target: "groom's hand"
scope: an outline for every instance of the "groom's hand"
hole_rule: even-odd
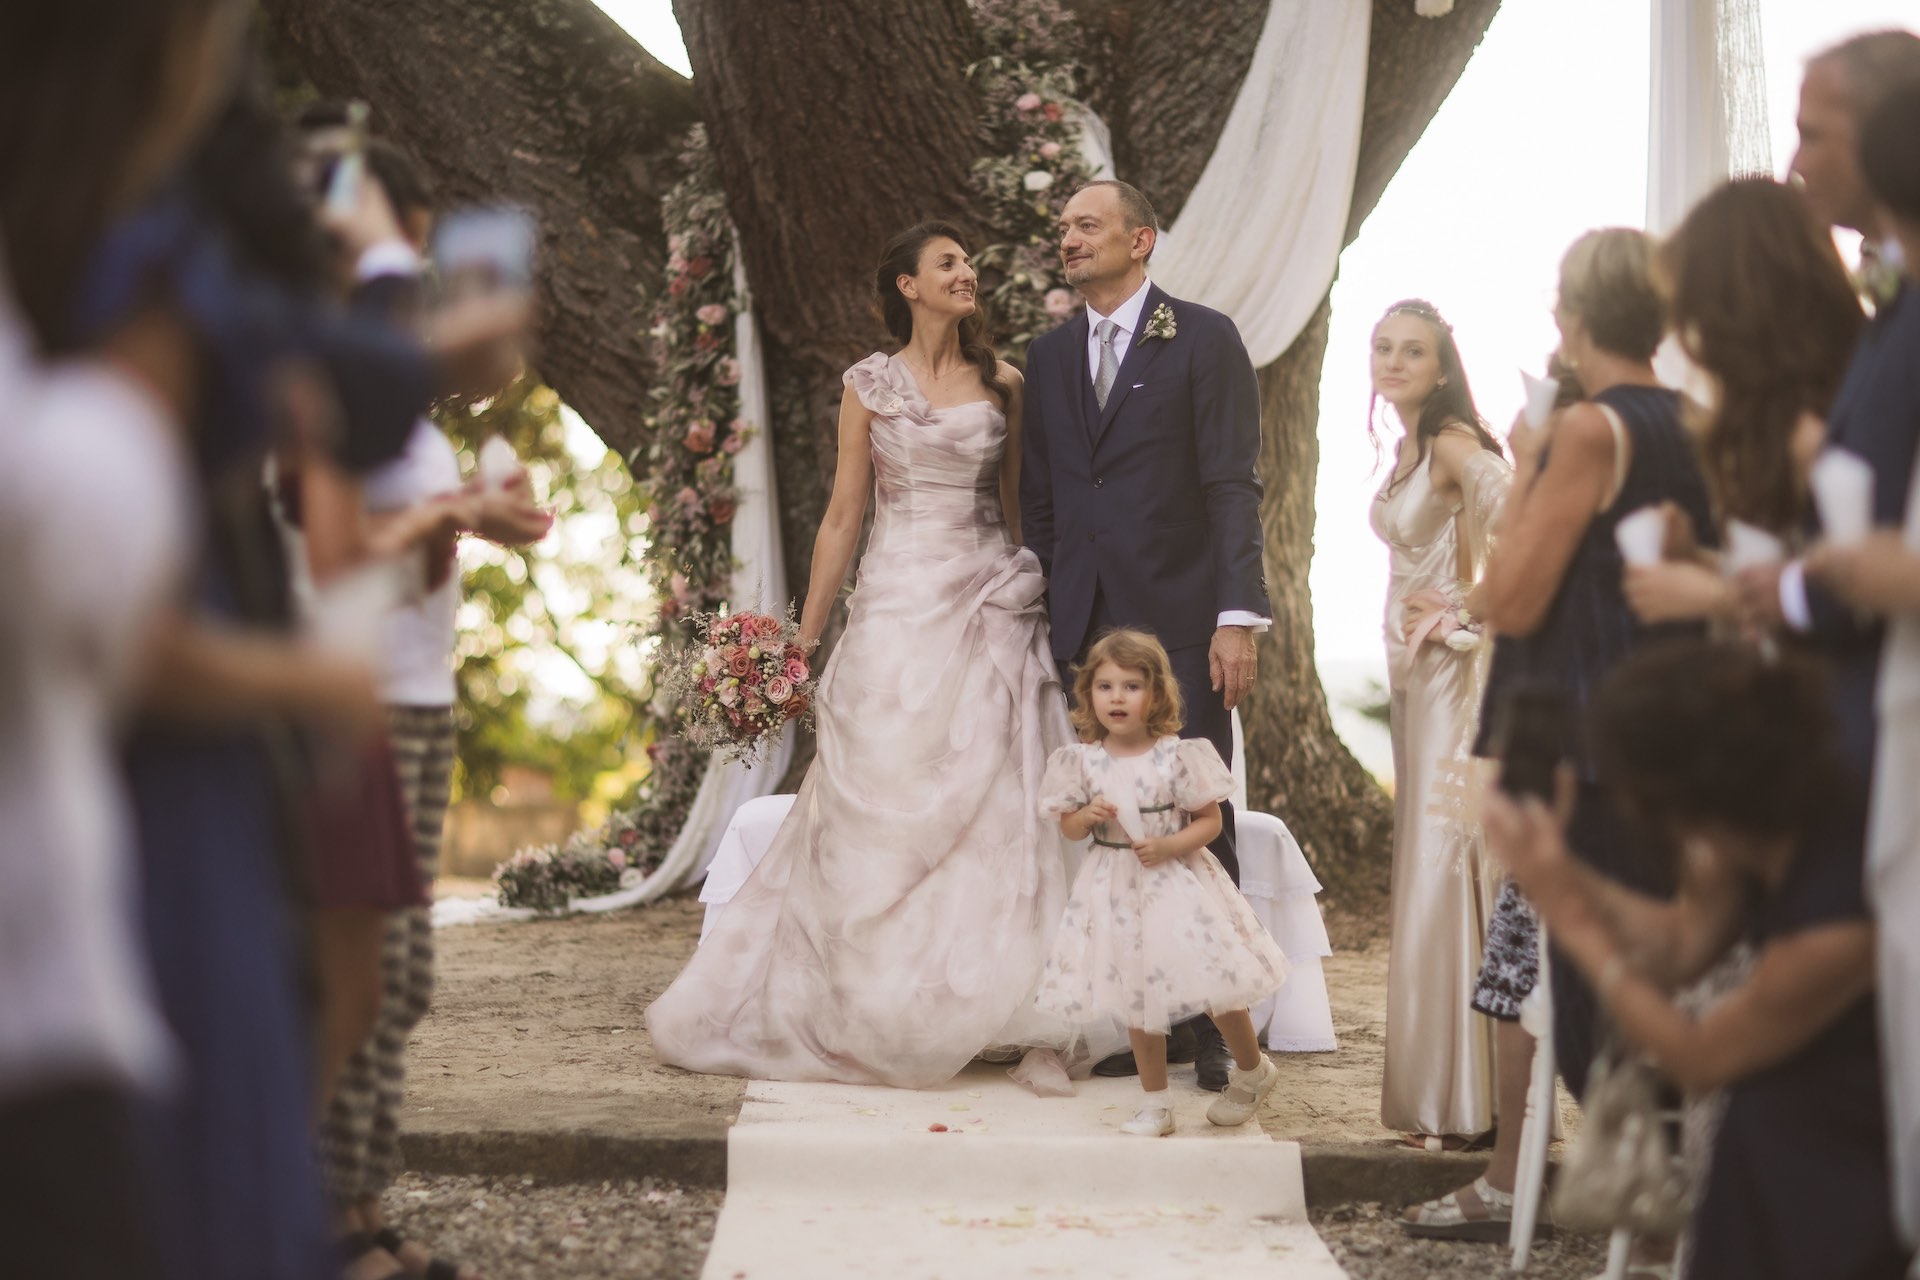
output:
[[[1231,710],[1252,689],[1256,668],[1255,636],[1249,627],[1229,625],[1217,628],[1210,645],[1209,662],[1212,690],[1222,694],[1226,709]]]

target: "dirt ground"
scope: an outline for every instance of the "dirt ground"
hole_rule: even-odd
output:
[[[733,1119],[744,1089],[740,1080],[697,1075],[659,1064],[644,1028],[642,1012],[679,971],[697,941],[703,906],[689,896],[614,915],[449,927],[436,932],[438,987],[432,1012],[415,1034],[411,1050],[407,1127],[417,1132],[583,1130],[615,1137],[690,1134]],[[1269,1133],[1305,1143],[1391,1143],[1397,1139],[1378,1122],[1378,1095],[1383,1070],[1386,944],[1363,929],[1333,921],[1337,952],[1324,965],[1340,1049],[1332,1053],[1275,1055],[1284,1075],[1260,1119]],[[441,891],[476,892],[454,884]]]

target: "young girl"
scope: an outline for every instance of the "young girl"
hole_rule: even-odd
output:
[[[1053,752],[1041,788],[1041,813],[1056,817],[1069,840],[1094,839],[1077,878],[1036,998],[1039,1008],[1080,1022],[1115,1017],[1127,1025],[1148,1106],[1121,1128],[1130,1135],[1163,1136],[1174,1132],[1167,1077],[1166,1036],[1173,1024],[1207,1011],[1221,1032],[1236,1061],[1227,1086],[1206,1112],[1211,1123],[1228,1127],[1248,1121],[1278,1080],[1278,1068],[1261,1053],[1248,1007],[1283,985],[1288,963],[1206,845],[1221,831],[1220,801],[1232,794],[1231,774],[1209,741],[1178,739],[1182,707],[1167,653],[1151,634],[1120,629],[1097,640],[1075,676],[1073,720],[1085,741]]]

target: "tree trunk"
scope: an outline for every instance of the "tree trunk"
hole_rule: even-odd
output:
[[[542,376],[623,457],[641,442],[651,383],[647,332],[666,257],[659,200],[680,173],[678,156],[698,112],[691,82],[652,58],[588,0],[264,0],[280,48],[323,95],[370,101],[375,132],[394,140],[422,166],[442,205],[510,200],[535,211],[541,231],[538,279]]]
[[[651,59],[585,0],[265,0],[298,64],[323,92],[372,100],[378,126],[423,160],[447,197],[520,199],[540,213],[545,236],[541,373],[623,455],[639,440],[648,383],[644,328],[665,255],[657,210],[685,130],[697,114],[707,119],[766,338],[787,568],[796,595],[804,590],[813,534],[831,485],[839,370],[880,340],[867,308],[873,259],[890,233],[925,216],[967,215],[979,112],[963,68],[978,52],[965,0],[675,0],[695,74],[693,86]],[[1331,890],[1353,899],[1385,889],[1390,815],[1384,798],[1335,736],[1313,661],[1310,567],[1317,460],[1318,386],[1330,312],[1324,303],[1290,351],[1262,372],[1266,558],[1277,617],[1261,647],[1263,676],[1244,713],[1252,802],[1285,815]],[[1146,189],[1168,221],[1178,214],[1213,149],[1251,59],[1269,0],[1162,6],[1146,0],[1067,0],[1094,34],[1095,105],[1111,125],[1120,172]],[[1368,86],[1349,242],[1477,48],[1499,0],[1460,0],[1448,18],[1417,18],[1412,0],[1374,0]]]

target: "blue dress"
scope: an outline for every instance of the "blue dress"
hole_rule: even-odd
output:
[[[296,904],[302,894],[289,800],[299,793],[289,734],[268,729],[208,730],[156,724],[139,727],[124,757],[140,849],[145,937],[163,1014],[182,1052],[182,1085],[152,1114],[152,1143],[161,1173],[156,1193],[165,1280],[328,1280],[337,1270],[312,1138],[313,1000]],[[155,284],[169,291],[202,342],[207,375],[193,429],[194,458],[209,518],[192,588],[202,615],[251,627],[287,626],[286,573],[259,483],[261,464],[275,442],[268,398],[275,366],[287,357],[307,357],[332,372],[358,443],[373,462],[396,450],[424,403],[428,376],[413,348],[330,315],[319,305],[238,268],[224,240],[187,196],[176,192],[118,226],[98,253],[77,308],[83,332],[105,332]],[[394,445],[364,447],[368,431]]]

